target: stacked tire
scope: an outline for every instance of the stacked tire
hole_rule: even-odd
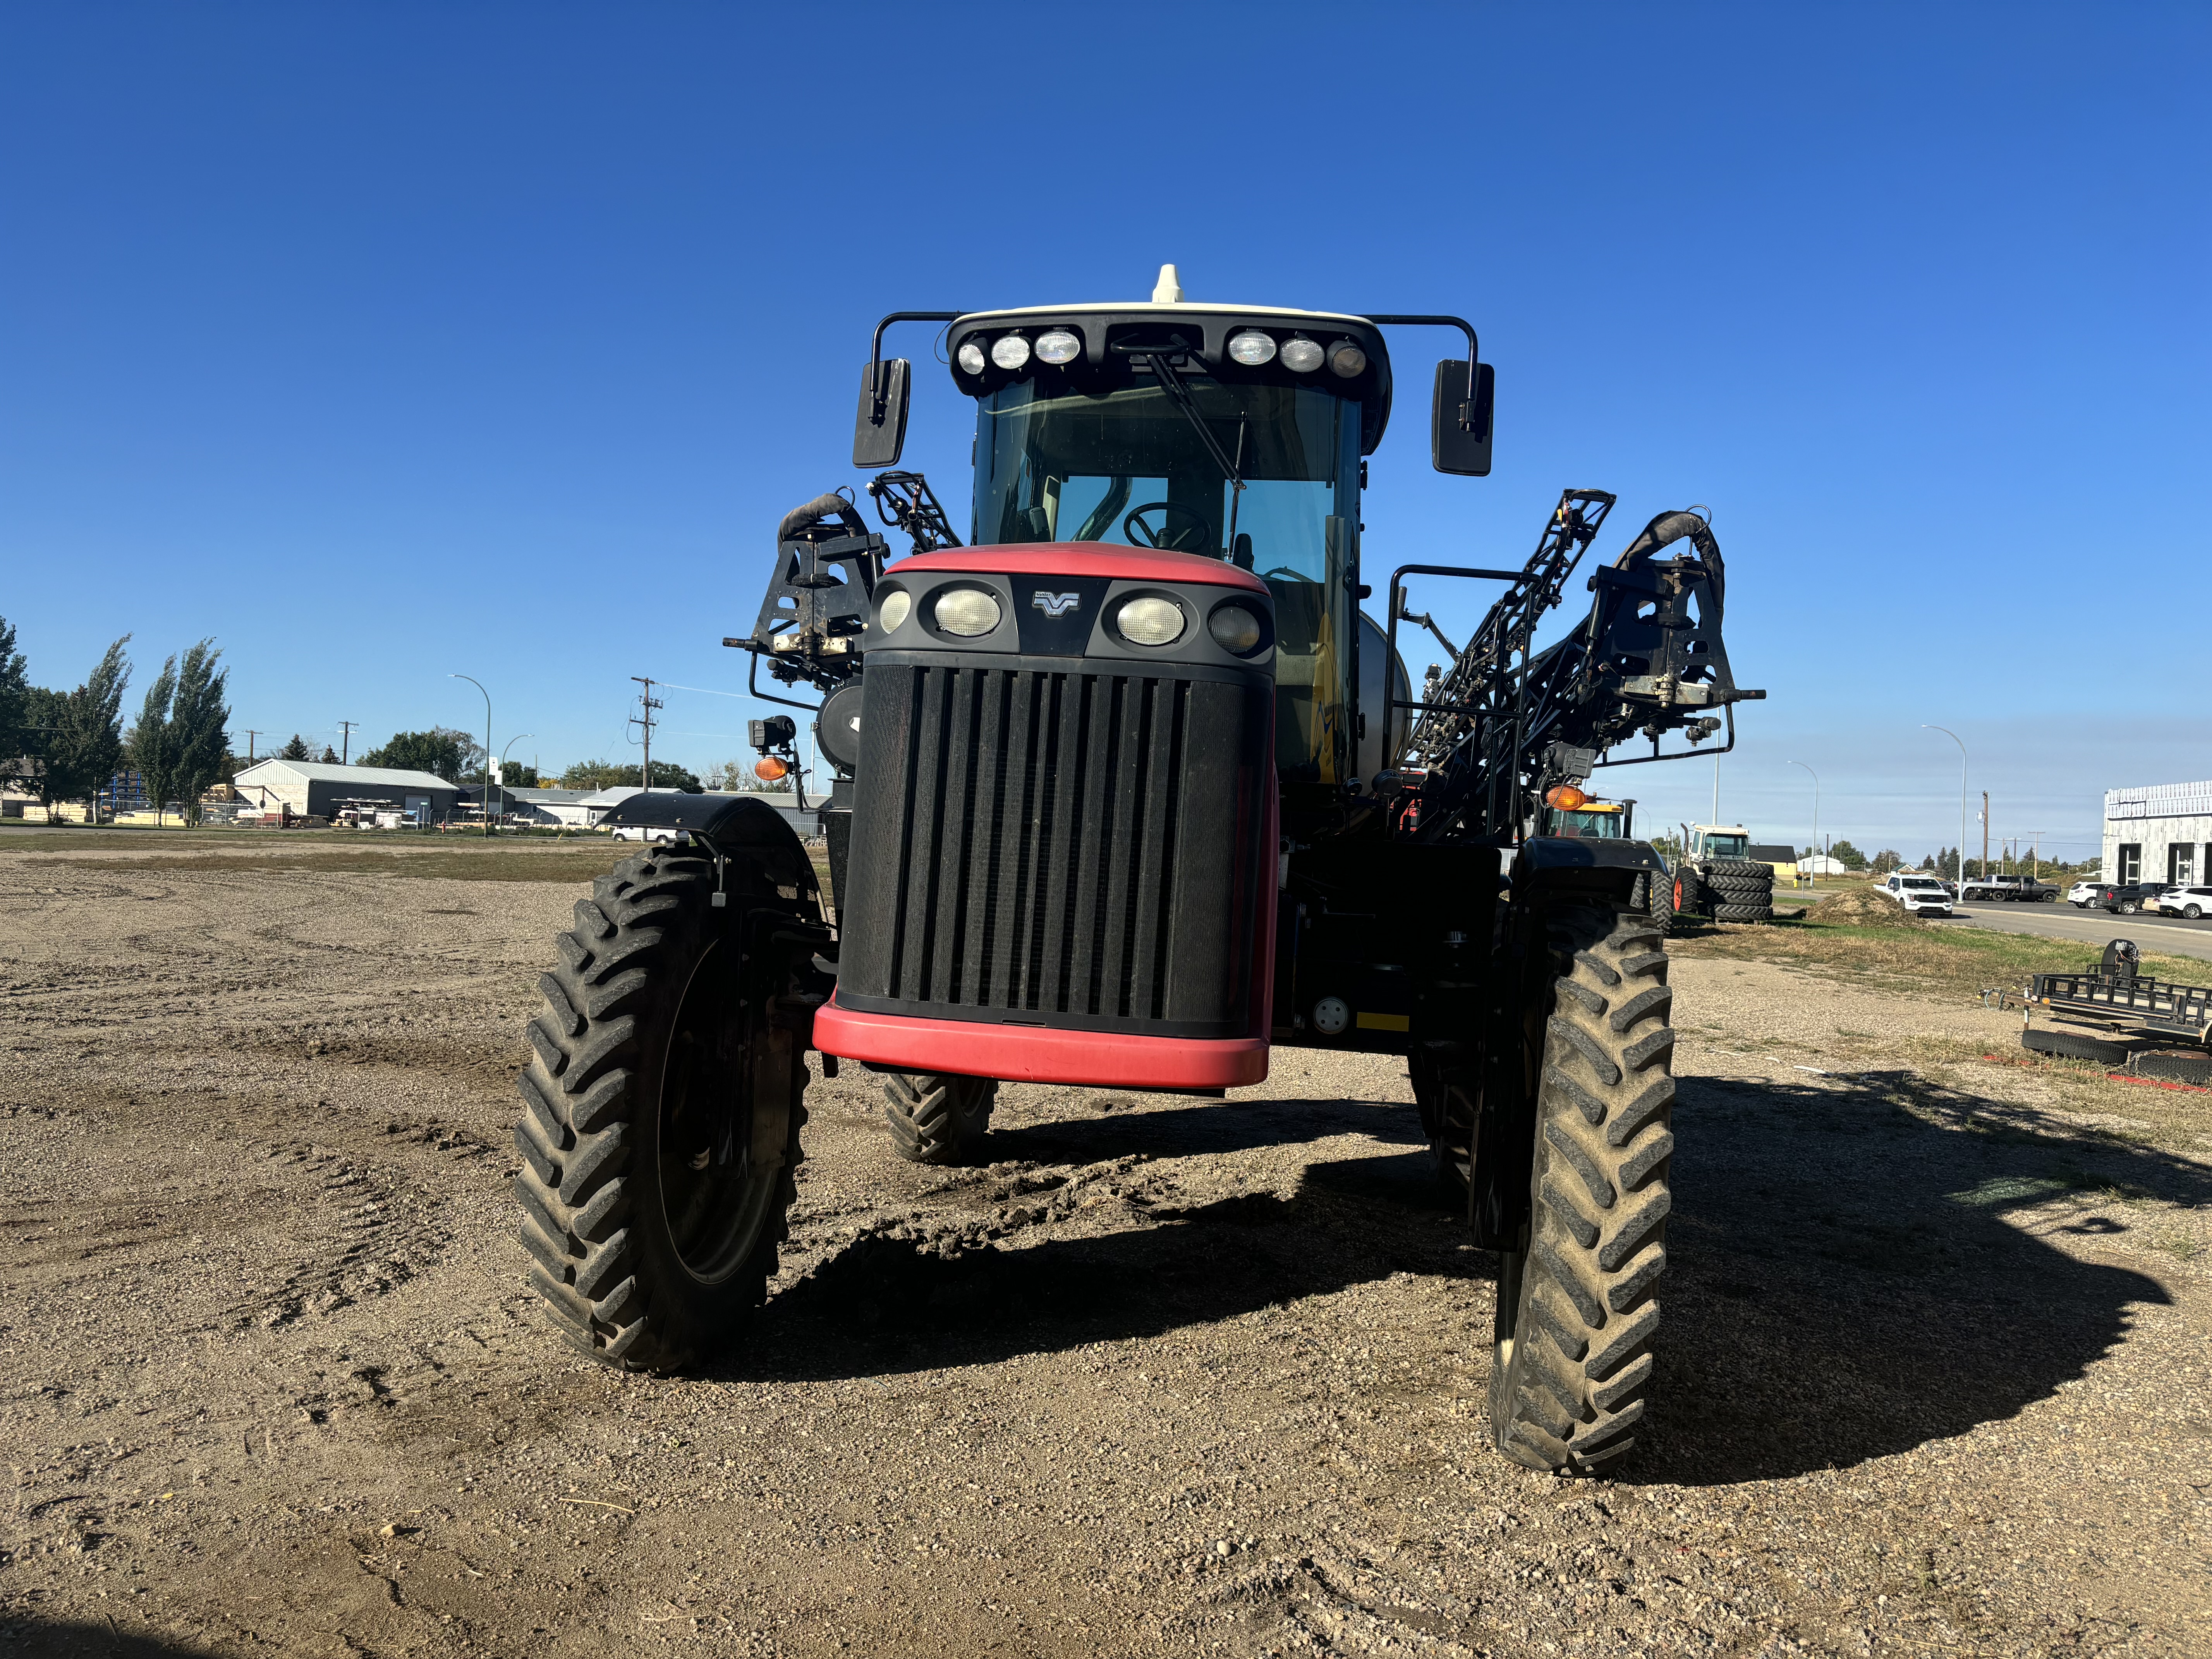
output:
[[[1674,916],[1697,918],[1705,915],[1708,902],[1707,891],[1697,869],[1686,864],[1679,866],[1674,877],[1672,896],[1672,909]]]
[[[1717,921],[1744,923],[1765,922],[1772,920],[1772,866],[1754,860],[1716,859],[1705,861],[1704,882],[1711,895],[1711,914]]]

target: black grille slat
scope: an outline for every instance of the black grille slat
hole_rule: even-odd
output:
[[[1053,677],[1054,719],[1051,725],[1053,793],[1044,879],[1039,883],[1042,927],[1036,963],[1036,996],[1026,1005],[1032,1009],[1066,1010],[1070,992],[1070,957],[1083,808],[1085,746],[1083,740],[1087,680],[1057,674]]]
[[[1258,868],[1262,866],[1268,705],[1265,684],[1176,678],[1169,674],[983,664],[968,659],[871,663],[841,957],[840,1001],[857,1009],[1198,1036],[1241,1035],[1247,1024]]]
[[[988,902],[988,978],[977,984],[976,998],[1002,1010],[1019,1007],[1024,950],[1021,896],[1027,891],[1030,878],[1027,854],[1033,799],[1037,781],[1030,744],[1032,702],[1038,690],[1038,676],[1024,674],[1001,677],[997,703],[1002,712],[1002,756],[999,774],[999,798],[993,852],[993,878]]]
[[[1066,957],[1068,984],[1061,1006],[1069,1013],[1097,1014],[1097,961],[1105,896],[1104,849],[1110,838],[1108,820],[1111,806],[1112,761],[1111,724],[1115,698],[1113,681],[1092,678],[1085,685],[1083,747],[1085,778],[1079,805],[1074,862],[1075,889],[1072,903],[1072,934]]]

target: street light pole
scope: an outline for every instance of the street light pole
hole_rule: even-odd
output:
[[[1963,894],[1963,854],[1965,827],[1966,820],[1967,795],[1966,782],[1967,753],[1963,740],[1948,728],[1923,722],[1922,729],[1935,729],[1952,737],[1961,750],[1961,781],[1960,836],[1957,851],[1957,877],[1961,897]]]
[[[448,677],[467,679],[484,695],[487,706],[484,776],[484,834],[488,838],[492,832],[489,808],[490,772],[490,744],[492,737],[492,722],[491,702],[488,690],[471,676],[454,672]]]
[[[502,781],[501,784],[502,806],[504,799],[504,791],[503,776],[506,757],[515,742],[520,741],[524,738],[535,736],[532,733],[523,733],[511,738],[508,744],[502,748],[500,764]],[[487,781],[489,787],[489,768]]]
[[[1815,795],[1811,848],[1814,854],[1819,856],[1821,846],[1819,828],[1819,809],[1820,786],[1817,772],[1808,764],[1798,761],[1793,761],[1789,763],[1801,766],[1813,776],[1815,787]],[[1811,884],[1817,889],[1817,866]]]

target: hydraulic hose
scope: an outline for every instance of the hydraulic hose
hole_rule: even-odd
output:
[[[865,524],[855,505],[834,491],[817,497],[786,514],[778,528],[778,542],[791,541],[801,531],[835,516],[855,534],[866,534]]]

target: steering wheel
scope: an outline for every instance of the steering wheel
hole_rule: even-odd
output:
[[[1281,577],[1307,585],[1319,586],[1321,582],[1317,579],[1301,572],[1291,569],[1287,567],[1277,567],[1262,573],[1264,578]]]
[[[1132,543],[1163,550],[1197,551],[1213,530],[1210,520],[1197,510],[1170,501],[1155,501],[1134,508],[1124,518],[1122,528]],[[1165,517],[1158,533],[1143,522],[1142,515],[1156,511],[1170,515],[1180,514],[1192,521],[1193,527],[1169,535]],[[1190,542],[1194,534],[1198,541]]]

